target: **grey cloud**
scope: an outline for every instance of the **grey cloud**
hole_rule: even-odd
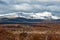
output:
[[[60,14],[60,0],[42,0],[44,1],[40,0],[1,0],[0,3],[0,14],[3,13],[3,14],[7,13],[16,12],[24,12],[28,13],[29,11],[29,13],[33,12],[37,13],[35,12],[42,12],[46,11],[51,12],[56,15],[57,15]],[[27,5],[25,5],[25,7],[22,8],[22,10],[20,6],[20,9],[18,8],[20,10],[18,10],[12,6],[16,5],[21,6],[22,5],[22,4],[27,4]],[[26,10],[23,9],[26,7],[26,9]],[[27,6],[28,5],[30,5],[28,7]],[[59,15],[59,16],[60,16],[60,15]]]

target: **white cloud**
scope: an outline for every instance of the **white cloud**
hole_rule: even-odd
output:
[[[36,9],[41,9],[41,10],[46,8],[46,6],[41,5],[37,4],[35,4],[32,6]]]
[[[52,16],[53,19],[60,19],[60,17],[56,16]]]
[[[54,16],[52,15],[52,12],[54,12],[54,15],[57,15],[60,16],[59,14],[60,14],[60,0],[0,0],[0,14],[2,14],[2,13],[5,14],[5,13],[8,14],[8,15],[5,15],[5,16],[8,16],[9,15],[9,16],[16,16],[16,14],[14,12],[16,12],[16,11],[20,11],[21,12],[21,11],[24,12],[24,13],[22,13],[22,15],[19,16],[27,18],[28,17],[28,18],[33,18],[31,16],[33,16],[34,18],[38,18],[38,19],[45,19],[45,17],[44,16],[48,17],[48,15],[52,16],[53,19],[59,19],[60,17]],[[38,13],[32,13],[32,12],[38,12]],[[13,13],[9,14],[10,12],[13,12]],[[25,12],[30,12],[30,13],[25,13]],[[0,15],[0,16],[4,16],[4,15]],[[47,11],[47,12],[44,12],[44,11]],[[5,5],[4,3],[6,3]],[[48,11],[50,11],[49,13]],[[40,13],[41,11],[42,13]],[[8,4],[6,5],[6,4]],[[57,12],[55,13],[55,12]],[[50,13],[51,12],[51,13]],[[14,13],[14,14],[13,13]]]
[[[60,0],[37,0],[35,1],[44,2],[59,2]]]
[[[0,17],[12,18],[15,18],[19,16],[15,13],[10,13],[8,14],[0,14]]]
[[[14,4],[13,9],[18,10],[24,10],[22,11],[26,10],[24,11],[28,10],[31,10],[32,9],[31,5],[27,4],[28,3],[24,3],[19,5],[15,5]]]
[[[10,0],[10,3],[14,4],[19,3],[29,3],[33,0]],[[13,1],[13,2],[12,3],[12,1]]]
[[[3,1],[13,3],[24,3],[27,2],[25,3],[37,2],[60,2],[60,0],[1,0]]]
[[[13,1],[20,2],[31,2],[31,0],[15,0]]]
[[[53,11],[59,11],[60,10],[60,6],[53,5],[51,6],[47,6],[47,9]]]
[[[18,10],[27,11],[33,11],[34,8],[35,11],[33,12],[38,11],[39,8],[41,12],[42,11],[44,10],[55,11],[60,11],[60,6],[53,5],[47,6],[37,4],[33,4],[23,3],[18,5],[14,5],[10,6],[13,8],[10,9],[14,10]],[[36,9],[37,9],[37,10],[36,11]]]
[[[36,13],[37,16],[51,16],[53,15],[49,12],[45,12],[41,13]]]

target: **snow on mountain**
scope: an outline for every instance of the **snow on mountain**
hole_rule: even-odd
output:
[[[53,19],[60,19],[60,17],[54,15],[53,17],[52,13],[48,12],[43,12],[41,13],[36,13],[32,15],[31,16],[36,19],[50,19],[48,20]]]
[[[47,12],[35,13],[30,13],[18,12],[12,12],[14,13],[4,14],[0,14],[0,18],[4,17],[8,18],[12,18],[21,17],[28,19],[50,19],[48,20],[53,19],[60,19],[60,17],[59,17],[55,15],[53,16],[51,12]]]

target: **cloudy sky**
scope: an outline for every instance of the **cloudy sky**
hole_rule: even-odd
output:
[[[7,14],[12,15],[16,15],[18,11],[19,12],[23,12],[23,14],[22,14],[24,17],[28,17],[33,16],[34,18],[38,18],[36,17],[41,18],[43,17],[41,15],[45,16],[50,15],[53,17],[51,18],[60,19],[60,0],[0,0],[0,15],[6,15]],[[19,15],[21,16],[21,14]],[[25,13],[25,14],[24,15],[24,13]],[[39,15],[38,16],[38,14],[39,14]],[[34,17],[34,15],[35,15],[35,16]]]

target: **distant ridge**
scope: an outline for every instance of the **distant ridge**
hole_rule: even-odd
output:
[[[26,23],[50,23],[48,22],[53,23],[60,23],[60,19],[54,20],[53,19],[49,20],[39,19],[28,19],[20,17],[15,17],[17,18],[0,18],[0,24],[13,24]]]

